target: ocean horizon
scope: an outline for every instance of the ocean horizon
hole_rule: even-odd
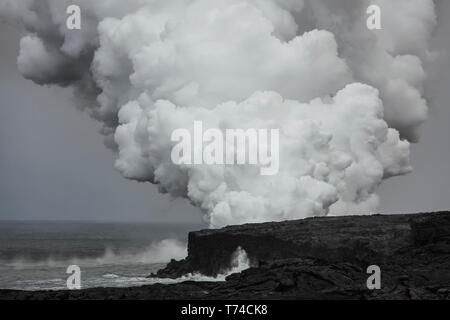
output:
[[[0,289],[35,290],[56,290],[67,289],[66,282],[69,276],[66,272],[68,265],[78,265],[81,270],[81,288],[129,286],[155,283],[154,279],[145,278],[150,274],[165,266],[172,258],[181,259],[186,255],[187,232],[205,228],[202,224],[130,222],[84,221],[70,221],[46,220],[35,221],[5,220],[0,222]]]

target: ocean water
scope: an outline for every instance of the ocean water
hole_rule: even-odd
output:
[[[171,258],[180,259],[187,254],[186,249],[187,235],[189,231],[203,229],[204,225],[133,223],[60,222],[0,222],[0,289],[13,289],[32,290],[49,289],[53,290],[62,289],[67,289],[66,282],[69,275],[66,271],[69,265],[78,265],[81,270],[81,288],[98,287],[113,287],[142,285],[157,282],[172,281],[145,278],[151,273],[163,267]]]

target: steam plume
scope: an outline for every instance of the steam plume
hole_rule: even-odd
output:
[[[191,1],[115,0],[101,1],[79,0],[5,0],[0,5],[0,18],[9,22],[22,24],[28,32],[21,40],[18,67],[23,76],[39,84],[53,84],[72,87],[80,105],[102,124],[107,145],[117,151],[116,167],[126,178],[158,184],[160,191],[187,198],[202,209],[211,226],[260,221],[290,219],[329,214],[369,213],[379,205],[375,190],[383,178],[409,173],[409,142],[417,142],[419,125],[426,119],[428,107],[424,98],[425,66],[434,58],[427,44],[436,22],[433,0],[342,0],[197,0]],[[201,120],[206,127],[231,128],[280,128],[280,172],[273,176],[261,176],[257,167],[234,166],[174,165],[170,158],[172,129],[191,128],[194,120]],[[370,31],[366,26],[366,8],[371,4],[380,5],[382,12],[382,30]],[[82,9],[82,29],[74,31],[65,27],[67,6],[76,3]]]

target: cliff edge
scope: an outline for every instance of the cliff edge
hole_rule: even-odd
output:
[[[241,272],[229,275],[225,281],[187,281],[170,284],[157,284],[126,288],[98,288],[68,291],[33,291],[0,290],[0,299],[450,299],[450,212],[386,215],[329,217],[320,217],[301,220],[239,225],[193,232],[189,233],[188,254],[185,260],[177,261],[173,260],[163,269],[150,276],[176,278],[189,273],[198,272],[211,277],[230,269],[233,254],[238,247],[244,249],[250,261],[251,267]],[[368,277],[367,268],[374,264],[380,268],[381,284],[379,289],[367,288]]]
[[[210,276],[215,276],[223,271],[231,268],[231,257],[236,248],[240,247],[246,251],[252,265],[256,267],[263,263],[275,260],[297,258],[319,260],[329,264],[346,262],[362,266],[407,262],[415,257],[413,253],[447,252],[450,248],[450,212],[437,212],[435,213],[329,217],[315,217],[299,220],[238,225],[217,229],[208,229],[189,233],[188,242],[188,255],[186,259],[179,261],[172,260],[166,267],[153,276],[162,277],[177,278],[187,273],[197,272]]]

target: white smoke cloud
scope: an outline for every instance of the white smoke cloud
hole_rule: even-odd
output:
[[[427,45],[436,22],[433,0],[362,1],[356,0],[258,0],[182,0],[166,2],[147,0],[119,1],[7,0],[0,5],[0,18],[24,25],[29,34],[22,38],[18,66],[24,76],[40,84],[72,85],[80,102],[97,119],[103,123],[107,144],[117,150],[116,168],[127,178],[158,184],[160,191],[187,198],[202,209],[212,227],[248,222],[290,219],[329,214],[369,213],[377,208],[378,200],[375,190],[384,178],[409,173],[409,141],[417,141],[419,125],[426,119],[428,107],[424,98],[425,67],[434,58]],[[174,165],[170,158],[172,130],[180,128],[192,129],[194,120],[201,120],[207,128],[280,128],[280,170],[276,176],[260,176],[257,166]],[[75,31],[65,29],[66,7],[74,3],[80,5],[82,12],[82,29]],[[382,30],[369,31],[366,26],[366,8],[373,3],[382,8]]]

